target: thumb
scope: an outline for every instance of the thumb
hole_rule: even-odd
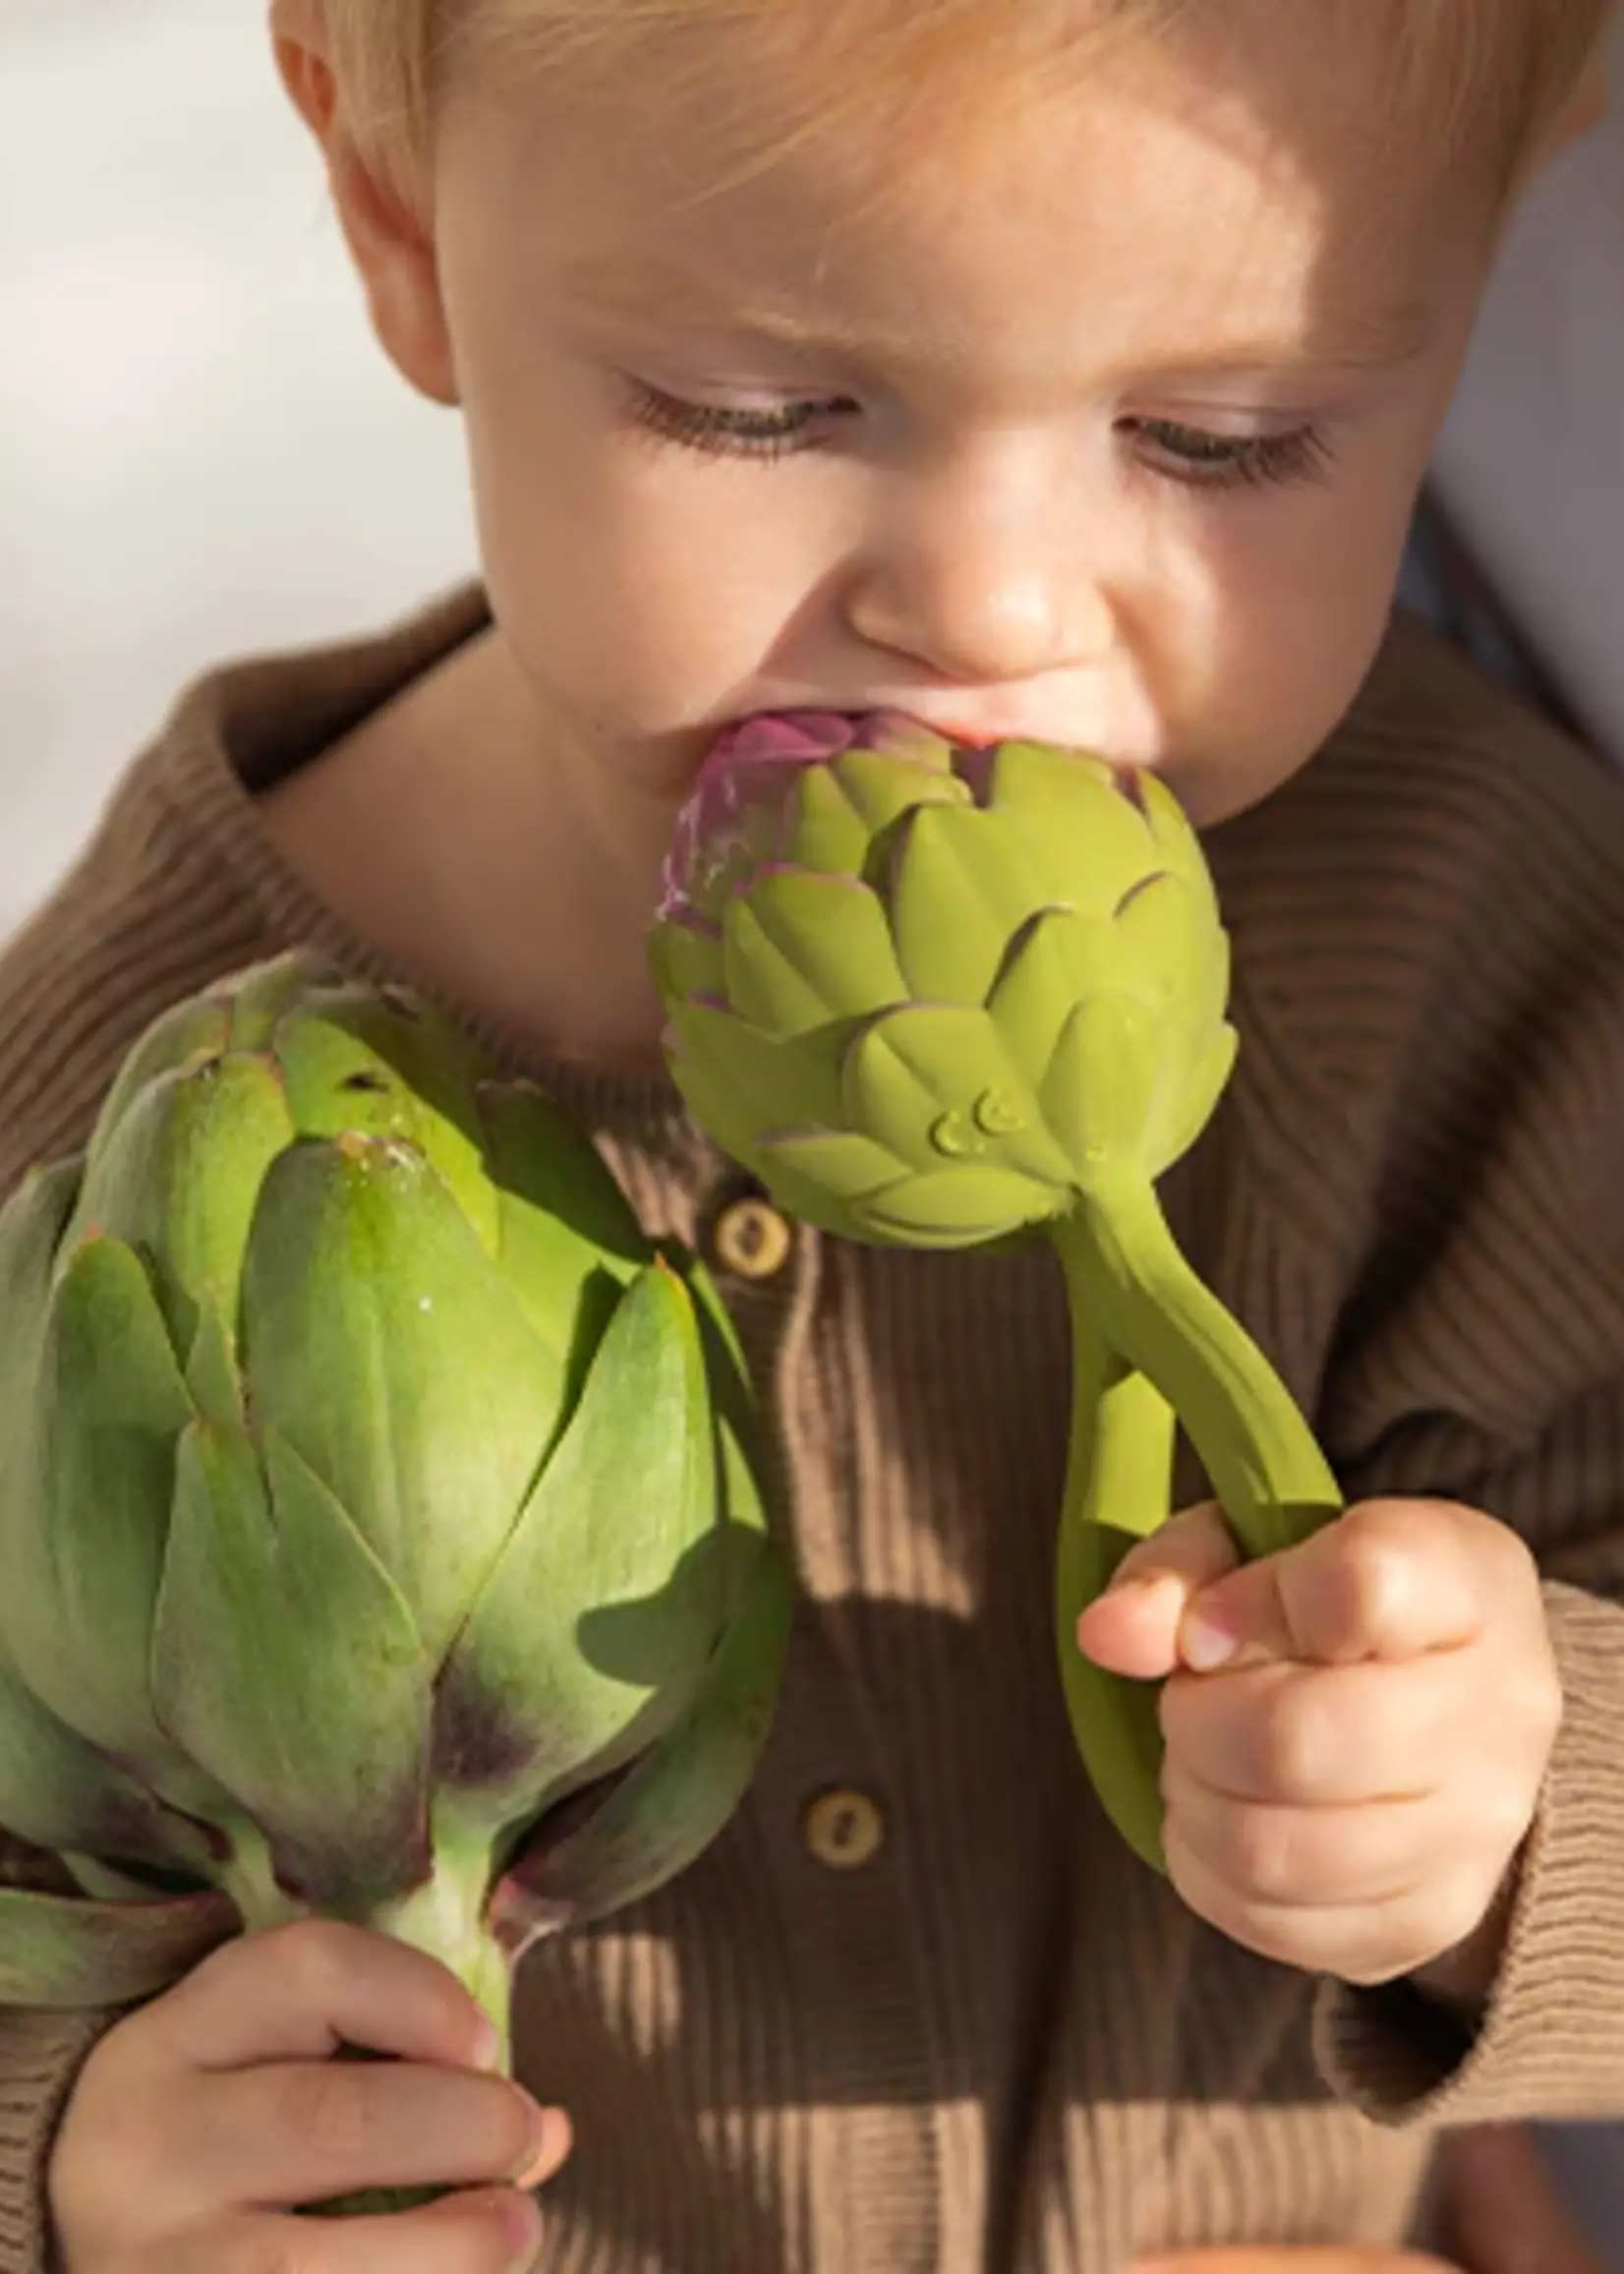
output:
[[[1126,1555],[1108,1590],[1081,1614],[1075,1633],[1082,1654],[1106,1670],[1136,1679],[1157,1680],[1171,1674],[1181,1663],[1179,1641],[1184,1614],[1193,1597],[1235,1568],[1240,1560],[1236,1546],[1216,1503],[1205,1503],[1175,1516]]]

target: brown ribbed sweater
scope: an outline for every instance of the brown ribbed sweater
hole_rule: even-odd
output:
[[[1624,2110],[1624,799],[1598,770],[1412,629],[1398,627],[1350,724],[1293,785],[1210,841],[1237,953],[1241,1068],[1214,1126],[1166,1191],[1186,1250],[1305,1400],[1351,1494],[1392,1489],[1460,1494],[1519,1526],[1541,1558],[1568,1706],[1496,1995],[1473,2044],[1406,1989],[1361,1994],[1251,1958],[1189,1916],[1105,1827],[1067,1736],[1051,1647],[1050,1569],[1066,1434],[1068,1365],[1060,1278],[1046,1253],[953,1259],[862,1250],[802,1232],[776,1277],[726,1283],[776,1431],[804,1601],[779,1723],[750,1804],[698,1868],[652,1901],[527,1963],[517,2036],[526,2080],[573,2109],[579,2150],[551,2196],[551,2274],[1116,2274],[1132,2250],[1183,2242],[1388,2240],[1401,2233],[1437,2124]],[[80,1139],[126,1045],[157,1010],[221,970],[302,939],[375,974],[380,962],[282,867],[260,829],[253,793],[321,749],[482,620],[466,595],[377,644],[242,667],[203,684],[127,780],[80,867],[0,962],[0,1187]],[[531,1063],[594,1131],[652,1230],[703,1240],[730,1179],[664,1085]],[[41,2274],[41,2174],[55,2119],[98,2021],[0,2014],[0,2274]],[[884,1809],[886,1840],[863,1869],[832,1871],[806,1834],[808,1801],[830,1787],[860,1787]],[[525,1054],[468,1020],[510,1067]]]

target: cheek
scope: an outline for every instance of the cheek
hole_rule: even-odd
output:
[[[1326,494],[1296,518],[1283,514],[1268,528],[1269,498],[1242,498],[1226,539],[1203,550],[1190,577],[1186,606],[1165,617],[1164,654],[1170,691],[1170,781],[1204,827],[1254,804],[1303,767],[1346,716],[1374,659],[1388,624],[1409,518],[1409,503],[1365,495],[1353,503]],[[1247,508],[1261,509],[1248,526]]]
[[[791,517],[762,509],[771,473],[683,463],[621,433],[600,413],[595,420],[471,422],[483,554],[493,607],[528,674],[553,699],[614,730],[656,732],[702,724],[729,711],[779,644],[816,577],[812,547],[799,539]]]

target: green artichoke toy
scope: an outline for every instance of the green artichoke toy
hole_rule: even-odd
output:
[[[1081,1755],[1104,1804],[1136,1852],[1160,1868],[1160,1741],[1153,1691],[1093,1668],[1073,1642],[1077,1614],[1103,1590],[1128,1546],[1168,1515],[1176,1427],[1182,1421],[1246,1555],[1282,1548],[1339,1512],[1338,1487],[1311,1433],[1260,1350],[1185,1260],[1154,1190],[1210,1120],[1234,1066],[1227,938],[1197,836],[1156,776],[1040,743],[958,746],[899,717],[791,714],[745,722],[712,750],[681,819],[652,943],[672,1074],[697,1120],[791,1212],[825,1231],[867,1242],[957,1250],[1047,1234],[1065,1270],[1074,1346],[1072,1439],[1058,1560],[1057,1636],[1069,1709]]]
[[[261,966],[162,1018],[125,1065],[84,1157],[34,1176],[0,1217],[0,1826],[59,1857],[82,1895],[0,1890],[0,2000],[93,2006],[151,1995],[230,1934],[315,1913],[370,1924],[433,1952],[468,1984],[506,2037],[511,1968],[536,1938],[630,1902],[687,1866],[722,1828],[746,1790],[772,1715],[788,1625],[789,1581],[763,1524],[743,1370],[720,1302],[692,1258],[651,1249],[599,1154],[536,1087],[491,1079],[449,1028],[411,995],[367,989],[299,956]]]

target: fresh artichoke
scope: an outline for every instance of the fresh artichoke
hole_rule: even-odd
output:
[[[1169,1513],[1176,1423],[1184,1424],[1246,1555],[1271,1553],[1339,1512],[1340,1492],[1311,1432],[1260,1351],[1181,1255],[1159,1204],[1155,1184],[1204,1131],[1232,1073],[1238,1040],[1227,1019],[1230,949],[1199,840],[1156,775],[1036,742],[957,745],[900,717],[791,714],[747,721],[714,747],[681,817],[651,944],[672,1075],[698,1121],[790,1211],[837,1236],[924,1248],[965,1249],[1048,1234],[1066,1273],[1073,1337],[1073,1438],[1059,1551],[1056,1626],[1063,1676],[1077,1744],[1104,1804],[1138,1853],[1160,1868],[1160,1741],[1153,1691],[1099,1671],[1075,1648],[1074,1625],[1131,1545]]]
[[[493,1080],[425,1004],[295,957],[260,967],[160,1019],[124,1066],[84,1157],[32,1177],[0,1217],[0,1826],[63,1860],[84,1896],[0,1890],[0,1999],[93,2006],[150,1995],[229,1935],[312,1913],[355,1920],[416,1944],[450,1964],[507,2037],[510,1970],[537,1937],[630,1902],[689,1864],[744,1794],[770,1721],[788,1626],[789,1581],[764,1528],[743,1368],[720,1301],[691,1257],[652,1250],[597,1152],[535,1086]]]

